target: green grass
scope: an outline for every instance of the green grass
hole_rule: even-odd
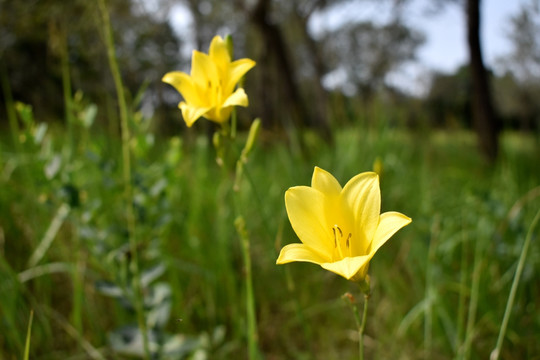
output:
[[[374,257],[370,269],[372,291],[365,335],[366,359],[486,359],[495,347],[514,275],[527,232],[540,205],[540,147],[532,135],[504,133],[500,159],[494,166],[486,165],[478,154],[474,135],[464,131],[413,132],[385,126],[382,117],[377,128],[350,126],[335,129],[335,142],[329,146],[310,133],[305,133],[305,155],[292,154],[289,147],[264,131],[246,167],[238,199],[250,238],[260,349],[265,359],[356,359],[358,351],[356,325],[349,307],[340,297],[348,291],[361,298],[355,285],[313,264],[274,265],[281,246],[298,241],[289,224],[284,207],[284,192],[290,186],[309,184],[315,164],[333,173],[342,184],[359,172],[371,170],[377,156],[382,160],[381,190],[383,211],[397,210],[411,217],[414,222],[394,236]],[[74,142],[67,141],[68,132],[61,128],[48,129],[41,142],[32,140],[40,124],[32,121],[16,136],[27,140],[14,146],[8,136],[3,136],[0,151],[0,359],[17,359],[24,353],[30,312],[34,310],[29,359],[85,358],[124,358],[117,351],[123,345],[113,336],[137,328],[130,268],[131,252],[127,235],[120,139],[78,122],[73,127]],[[234,172],[223,171],[216,165],[213,145],[203,136],[190,137],[195,141],[153,138],[144,119],[137,121],[132,121],[132,169],[133,203],[144,304],[153,343],[179,344],[173,357],[158,348],[162,358],[197,358],[195,354],[206,354],[208,359],[241,359],[247,356],[243,260],[234,224],[233,192]],[[537,229],[532,231],[532,239],[502,345],[501,358],[539,359],[540,314],[537,307],[540,254]],[[31,257],[45,240],[51,242],[40,258]],[[59,220],[57,211],[69,207],[68,213]],[[64,147],[75,144],[68,152]]]

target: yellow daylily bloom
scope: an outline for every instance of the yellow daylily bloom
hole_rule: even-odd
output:
[[[288,189],[285,195],[286,210],[293,229],[302,243],[289,244],[282,248],[276,264],[283,264],[295,261],[301,261],[314,263],[347,279],[360,282],[365,279],[370,261],[379,248],[397,231],[411,222],[410,218],[398,212],[387,212],[380,214],[381,201],[378,175],[373,172],[365,172],[355,176],[342,188],[336,179],[328,172],[315,166],[311,186],[299,186]]]
[[[193,50],[191,75],[178,71],[169,72],[163,76],[162,81],[171,85],[180,92],[184,99],[179,105],[184,119],[189,128],[198,118],[203,117],[218,123],[224,123],[229,119],[233,106],[248,106],[248,97],[242,88],[235,89],[238,82],[256,64],[253,60],[245,58],[231,62],[231,56],[226,43],[220,36],[215,36],[211,42],[208,54]]]

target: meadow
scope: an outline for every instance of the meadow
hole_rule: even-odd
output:
[[[194,52],[192,74],[167,73],[162,80],[176,87],[183,97],[179,112],[188,126],[181,133],[165,136],[151,117],[141,111],[144,89],[132,97],[125,92],[105,1],[99,1],[102,31],[116,95],[101,109],[80,91],[72,92],[68,54],[65,50],[61,63],[65,118],[44,121],[32,106],[12,98],[7,74],[1,73],[7,120],[1,124],[0,146],[0,359],[269,359],[489,359],[540,359],[539,269],[538,224],[540,217],[540,146],[538,133],[507,131],[500,136],[500,153],[495,163],[485,161],[478,150],[476,135],[465,127],[435,128],[421,121],[412,129],[400,110],[377,98],[366,108],[333,109],[332,114],[347,113],[349,119],[329,118],[331,136],[287,124],[281,129],[243,121],[248,97],[237,83],[256,63],[248,58],[232,62],[232,40],[214,37],[208,55]],[[383,221],[366,189],[333,203],[336,186],[325,177],[318,185],[334,196],[317,215],[338,209],[335,218],[349,225],[357,219],[374,233],[352,224],[365,250],[375,255],[369,262],[369,284],[359,268],[348,278],[307,263],[275,264],[283,246],[300,242],[289,220],[293,212],[285,203],[285,191],[294,186],[309,185],[315,166],[327,170],[343,185],[357,174],[373,170],[379,177],[383,211],[398,211],[413,219],[377,251],[371,245],[385,236],[377,232]],[[329,262],[334,264],[367,255],[352,255],[353,247],[334,222],[334,239],[324,238],[329,230],[309,233],[335,246]],[[297,213],[312,215],[308,205],[296,203]],[[366,323],[360,322],[357,308],[364,308]],[[305,224],[329,225],[318,220],[306,219]],[[213,136],[209,131],[204,117],[213,121]],[[350,256],[341,254],[345,243]]]
[[[540,208],[539,139],[530,134],[505,132],[501,138],[501,153],[495,165],[486,164],[478,152],[474,134],[466,130],[405,129],[389,121],[393,115],[382,109],[353,123],[333,126],[334,141],[329,144],[310,131],[301,132],[304,148],[298,151],[263,128],[244,168],[243,176],[236,187],[234,166],[218,165],[212,140],[194,126],[186,137],[154,135],[150,120],[134,109],[130,118],[131,175],[127,194],[121,139],[92,122],[100,110],[79,95],[74,98],[74,114],[68,126],[40,123],[28,105],[12,104],[12,115],[19,125],[5,130],[0,145],[0,335],[0,359],[20,359],[27,349],[30,359],[119,359],[144,357],[136,310],[139,305],[149,332],[150,351],[155,359],[246,359],[245,268],[235,219],[240,212],[245,221],[242,231],[250,240],[259,358],[266,359],[357,359],[358,334],[350,307],[341,295],[349,292],[360,305],[362,299],[357,285],[311,263],[275,264],[281,246],[298,240],[287,219],[283,195],[290,186],[309,185],[314,165],[329,171],[343,184],[355,174],[377,168],[380,176],[383,211],[396,209],[414,220],[385,244],[372,259],[369,271],[372,291],[365,335],[365,352],[368,359],[487,359],[496,346],[511,289],[526,239],[529,243],[499,354],[502,359],[540,359],[540,313],[538,309],[540,257],[537,227],[532,223]],[[237,158],[248,133],[239,132],[230,145],[231,158]],[[139,273],[140,298],[133,281],[134,269]],[[131,205],[133,224],[128,224],[126,213]]]

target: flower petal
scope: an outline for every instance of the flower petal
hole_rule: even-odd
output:
[[[412,219],[398,212],[392,212],[386,212],[380,215],[380,221],[372,241],[370,252],[372,257],[378,249],[393,235],[400,229],[405,226],[412,222]]]
[[[187,102],[195,104],[200,104],[200,100],[197,94],[196,90],[194,86],[193,81],[189,75],[183,72],[177,71],[167,73],[163,76],[162,81],[171,85],[180,93]]]
[[[212,108],[208,107],[200,107],[194,106],[185,102],[182,102],[178,105],[182,112],[182,115],[187,126],[190,127],[192,126],[194,122],[206,113]]]
[[[206,91],[213,84],[217,85],[219,82],[218,71],[215,65],[207,54],[194,50],[193,52],[192,59],[191,76],[194,82],[199,86],[201,90]]]
[[[285,194],[285,201],[287,213],[292,227],[299,238],[304,244],[321,254],[330,259],[334,246],[331,234],[331,226],[327,224],[326,220],[325,205],[325,198],[324,194],[317,190],[306,186],[297,186],[289,189]]]
[[[296,261],[309,262],[319,264],[326,262],[327,260],[317,252],[305,245],[296,243],[287,245],[281,249],[279,256],[275,264],[284,264]]]
[[[332,174],[318,167],[315,167],[312,178],[311,185],[314,188],[326,194],[331,196],[335,196],[339,195],[342,189],[339,183]]]
[[[227,48],[225,41],[219,36],[215,36],[212,40],[210,45],[209,52],[209,56],[211,60],[215,63],[219,70],[221,74],[224,74],[227,70],[230,64],[231,60],[230,54]]]
[[[369,242],[373,238],[379,222],[380,209],[381,197],[380,199],[379,179],[377,174],[373,172],[364,172],[352,178],[344,187],[342,193],[345,202],[354,215],[355,227],[355,233],[362,234],[367,242],[366,246],[369,246]],[[368,250],[367,249],[357,249],[361,253]]]
[[[349,280],[351,280],[354,276],[355,280],[360,280],[364,277],[367,272],[367,267],[372,256],[366,255],[362,256],[352,257],[347,257],[339,261],[320,264],[324,269],[331,271]]]
[[[222,106],[222,107],[235,106],[240,106],[247,107],[249,103],[248,98],[243,88],[239,88],[226,99]]]
[[[252,68],[256,65],[256,62],[247,58],[243,58],[245,59],[240,59],[235,61],[230,64],[229,69],[229,76],[225,90],[227,93],[232,92],[235,86],[246,73]]]
[[[203,116],[208,119],[217,123],[223,123],[229,120],[232,111],[232,107],[230,106],[226,106],[228,107],[222,107],[218,108],[216,107],[212,109]]]

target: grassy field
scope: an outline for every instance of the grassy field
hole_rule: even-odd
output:
[[[283,195],[290,186],[309,185],[314,165],[330,171],[343,184],[355,174],[372,170],[376,159],[382,164],[381,180],[382,210],[395,210],[410,216],[414,222],[395,235],[375,256],[370,267],[372,289],[365,341],[366,359],[487,359],[496,346],[513,280],[527,235],[530,243],[502,345],[501,359],[540,359],[539,269],[538,229],[531,226],[540,206],[540,146],[532,135],[505,133],[501,138],[501,155],[496,165],[487,165],[478,154],[474,134],[464,131],[410,131],[386,126],[383,117],[373,120],[377,127],[360,125],[335,128],[335,143],[328,145],[309,132],[302,135],[306,144],[302,154],[291,151],[291,147],[263,130],[244,170],[238,191],[234,191],[234,171],[216,165],[213,143],[193,128],[189,137],[160,138],[153,135],[145,118],[135,113],[132,124],[130,186],[126,193],[120,139],[91,124],[96,108],[82,107],[68,128],[48,128],[32,118],[29,108],[19,105],[17,114],[25,125],[0,142],[0,359],[22,359],[28,339],[30,359],[120,359],[143,353],[135,310],[142,309],[145,323],[151,331],[149,340],[156,359],[246,359],[245,270],[234,219],[242,214],[250,241],[260,354],[263,359],[354,359],[358,357],[358,337],[352,311],[341,296],[348,291],[362,303],[357,286],[313,264],[299,263],[277,266],[275,262],[281,246],[298,240],[287,219]],[[241,149],[245,134],[240,134],[230,148]],[[27,331],[31,310],[34,315],[29,337]],[[143,296],[137,296],[136,272]]]

